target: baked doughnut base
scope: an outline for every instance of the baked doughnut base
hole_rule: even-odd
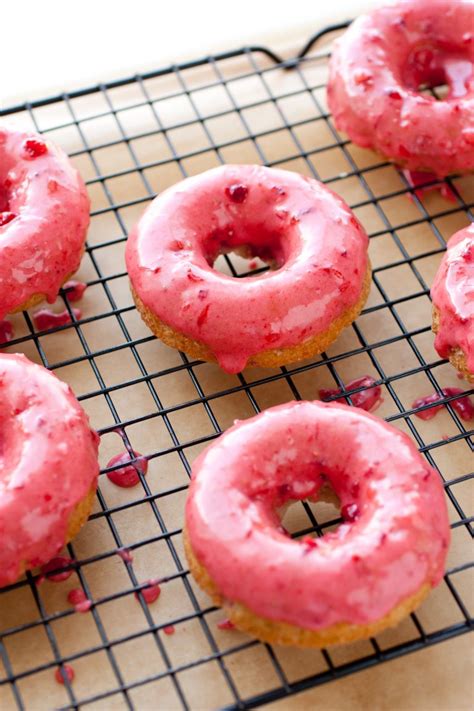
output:
[[[273,644],[309,648],[322,648],[329,645],[342,644],[374,636],[386,628],[395,626],[420,605],[430,592],[432,586],[427,582],[421,585],[417,592],[394,607],[387,615],[380,619],[365,625],[358,625],[347,623],[338,623],[319,630],[310,630],[285,622],[268,619],[257,615],[242,603],[229,601],[222,597],[205,567],[200,563],[195,555],[185,529],[183,533],[184,547],[191,573],[199,585],[211,598],[214,604],[222,607],[225,613],[236,628],[253,636],[262,641]]]
[[[470,383],[474,383],[474,373],[470,372],[468,367],[466,355],[460,347],[451,348],[448,358],[450,362],[457,371]],[[440,313],[436,306],[433,306],[432,323],[432,331],[437,335],[440,325]]]
[[[34,307],[47,300],[47,296],[44,294],[38,293],[32,295],[28,300],[21,305],[9,312],[11,314],[15,314],[21,312],[26,311]],[[69,281],[73,277],[77,270],[76,269],[65,277],[61,284],[61,287]],[[84,254],[84,249],[81,254],[80,261]]]
[[[81,529],[86,523],[91,512],[96,491],[94,486],[88,493],[76,506],[70,515],[68,525],[66,536],[63,545],[65,545],[74,539],[78,534]],[[33,567],[25,564],[25,561],[22,561],[18,573],[18,578]]]
[[[324,332],[293,346],[281,349],[272,349],[263,351],[249,358],[247,366],[262,367],[277,367],[309,358],[326,350],[329,345],[337,338],[342,330],[353,322],[359,315],[367,299],[370,290],[371,280],[371,269],[369,263],[364,280],[361,295],[357,303],[332,322],[331,327]],[[176,331],[158,318],[141,300],[135,290],[131,287],[132,295],[137,308],[143,320],[154,334],[167,345],[184,352],[193,359],[215,362],[216,358],[206,345],[198,341],[193,340],[181,333]]]

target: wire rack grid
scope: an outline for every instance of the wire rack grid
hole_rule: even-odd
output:
[[[72,323],[43,333],[36,330],[30,313],[14,316],[15,338],[4,350],[25,353],[71,384],[101,436],[101,478],[94,511],[79,537],[67,547],[69,580],[61,584],[40,581],[36,571],[0,592],[0,707],[5,708],[59,707],[70,708],[251,708],[324,683],[461,634],[472,628],[472,566],[468,547],[473,535],[469,481],[472,477],[472,433],[450,404],[457,396],[444,397],[445,411],[430,421],[417,418],[414,398],[458,383],[451,368],[432,350],[429,286],[449,235],[472,219],[473,187],[466,177],[448,178],[449,202],[435,190],[420,195],[401,172],[371,152],[356,148],[337,133],[325,104],[325,89],[330,43],[342,26],[328,28],[311,39],[298,57],[286,61],[265,47],[250,47],[2,110],[12,124],[40,131],[63,145],[86,179],[93,206],[86,254],[79,274],[89,284],[78,316],[62,291],[58,304],[69,311]],[[184,501],[193,458],[232,422],[289,399],[317,399],[319,387],[339,387],[348,403],[361,388],[345,389],[345,381],[369,372],[383,389],[384,400],[378,414],[410,434],[425,457],[443,478],[450,513],[453,541],[445,580],[424,606],[397,628],[369,641],[320,652],[274,648],[216,625],[222,617],[189,577],[181,541]],[[345,198],[369,232],[373,276],[372,293],[362,315],[325,354],[295,366],[268,371],[251,368],[234,377],[219,372],[216,366],[193,361],[159,343],[142,324],[131,301],[122,253],[130,227],[157,192],[184,177],[224,162],[254,162],[295,170],[322,180]],[[300,502],[292,507],[283,522],[294,536],[321,535],[339,525],[339,513],[325,505]],[[106,476],[110,455],[126,448],[141,480],[136,489],[116,489]],[[215,266],[238,278],[266,268],[228,254]],[[93,604],[88,615],[76,614],[66,600],[67,591],[80,586]],[[160,600],[150,606],[140,592],[151,578],[161,580]],[[150,469],[144,477],[137,452],[145,455]],[[66,663],[77,672],[73,683],[64,672]],[[62,669],[63,686],[53,680],[57,668]]]

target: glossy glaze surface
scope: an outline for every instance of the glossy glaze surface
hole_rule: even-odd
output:
[[[473,6],[471,0],[402,0],[358,18],[335,44],[330,66],[328,100],[337,128],[346,133],[356,144],[374,149],[412,170],[430,171],[440,177],[452,172],[474,171],[474,45]],[[446,83],[449,88],[448,94],[442,101],[420,93],[419,86],[435,87]]]
[[[193,477],[186,509],[186,526],[193,551],[225,598],[246,604],[257,615],[315,630],[340,622],[362,624],[381,618],[400,602],[416,592],[425,581],[435,586],[442,577],[450,534],[444,492],[440,478],[419,453],[409,437],[364,411],[336,404],[313,402],[294,402],[272,408],[254,418],[236,424],[204,452],[193,465]],[[345,522],[335,531],[317,539],[291,540],[281,529],[276,509],[293,499],[316,497],[322,484],[329,481],[339,497]]]
[[[18,575],[20,562],[32,567],[46,563],[58,553],[65,541],[70,516],[75,508],[96,485],[99,467],[97,458],[98,436],[90,428],[88,419],[69,387],[45,369],[27,360],[23,355],[2,354],[0,360],[0,587],[14,582]]]
[[[367,268],[368,237],[349,208],[341,199],[318,182],[291,172],[254,166],[229,166],[211,170],[177,184],[155,199],[129,237],[126,253],[127,268],[133,287],[144,304],[168,326],[209,347],[223,369],[229,372],[240,372],[251,356],[262,351],[292,346],[326,331],[333,321],[359,301]],[[277,268],[259,276],[236,279],[214,270],[213,264],[218,254],[244,248]]]
[[[456,233],[448,242],[447,249],[437,273],[431,289],[432,304],[439,310],[439,329],[435,339],[435,347],[441,357],[448,358],[452,349],[460,347],[465,355],[469,371],[474,374],[474,224]]]
[[[50,141],[42,137],[15,131],[0,127],[0,319],[25,304],[33,295],[42,294],[52,303],[55,299],[61,285],[67,276],[78,269],[89,222],[89,200],[84,183],[64,152]],[[12,218],[6,222],[1,219],[6,213]]]

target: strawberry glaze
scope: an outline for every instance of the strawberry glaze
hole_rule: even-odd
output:
[[[335,319],[359,301],[368,264],[367,253],[368,237],[348,207],[337,195],[316,181],[291,172],[248,165],[230,166],[213,169],[175,185],[156,198],[146,211],[128,239],[126,253],[127,268],[134,289],[143,303],[167,325],[208,347],[224,370],[233,373],[241,371],[250,357],[263,351],[293,346],[326,331]],[[259,276],[250,276],[237,280],[212,269],[217,255],[247,246],[253,255],[278,267]]]
[[[59,313],[55,313],[50,309],[45,308],[38,311],[33,314],[33,319],[36,329],[40,331],[43,331],[67,325],[72,322],[71,316],[67,309]],[[78,309],[73,308],[72,311],[77,321],[82,317],[81,311]]]
[[[253,613],[269,619],[285,621],[308,629],[321,629],[339,622],[364,624],[382,617],[426,583],[437,585],[442,578],[450,534],[444,492],[440,476],[430,467],[407,436],[376,417],[355,408],[317,402],[293,402],[270,409],[249,420],[238,423],[203,452],[193,465],[192,481],[186,508],[186,527],[192,549],[226,600],[243,602]],[[315,497],[326,480],[334,487],[346,519],[336,531],[314,540],[312,545],[285,537],[279,530],[277,509],[289,501]]]
[[[69,664],[65,664],[61,666],[63,671],[59,667],[55,672],[55,680],[60,684],[64,684],[65,682],[63,674],[65,675],[69,683],[72,683],[75,677],[75,673],[73,668]]]
[[[406,170],[402,171],[410,187],[414,188],[414,194],[419,200],[423,199],[424,195],[431,192],[439,192],[441,197],[451,202],[456,202],[456,195],[448,184],[444,181],[440,183],[437,179],[436,175],[426,172]],[[413,200],[413,195],[408,192],[407,197]]]
[[[60,570],[61,568],[65,568],[71,565],[74,561],[70,557],[57,556],[48,561],[46,564],[42,565],[41,570],[42,575],[48,580],[52,582],[63,582],[69,578],[72,574],[74,572],[72,567],[67,570]]]
[[[111,458],[106,468],[110,468],[122,463],[124,466],[109,472],[106,475],[115,485],[124,488],[130,488],[137,485],[140,480],[137,468],[143,476],[148,472],[148,460],[135,450],[132,455],[136,457],[136,461],[132,464],[130,460],[131,456],[129,452],[125,451]]]
[[[133,561],[133,556],[132,552],[128,549],[124,548],[119,548],[121,549],[117,549],[116,554],[126,563],[132,563]]]
[[[89,220],[89,200],[83,181],[63,151],[48,140],[0,127],[0,222],[0,318],[22,306],[35,294],[43,294],[49,302],[53,302],[65,277],[76,271],[79,266]],[[7,214],[14,217],[4,221]]]
[[[217,623],[217,628],[220,630],[234,630],[235,626],[233,622],[227,618],[225,618]]]
[[[88,599],[84,591],[80,588],[74,588],[69,591],[67,597],[68,602],[74,606],[78,604],[83,602]]]
[[[331,60],[328,88],[328,102],[338,129],[345,132],[358,145],[371,148],[414,171],[429,171],[441,177],[451,172],[466,172],[474,170],[474,38],[468,31],[472,26],[472,0],[402,0],[358,18],[335,44]],[[448,96],[442,101],[420,93],[419,85],[433,87],[446,83],[449,87]]]
[[[161,593],[161,589],[158,583],[153,580],[149,580],[145,588],[144,586],[140,591],[140,592],[146,602],[150,604],[157,600]],[[136,599],[139,600],[139,592],[134,593]]]
[[[78,301],[82,299],[83,295],[87,288],[87,284],[76,280],[67,281],[63,286],[64,291],[66,291],[67,298],[69,302],[74,302]]]
[[[85,613],[89,612],[92,607],[92,601],[88,599],[86,595],[82,589],[78,588],[68,591],[67,599],[74,607],[75,612],[80,613]]]
[[[474,421],[474,406],[469,398],[462,389],[449,387],[443,389],[441,394],[437,393],[419,398],[414,401],[411,409],[415,409],[436,403],[446,397],[450,397],[456,395],[461,395],[461,397],[451,400],[449,403],[462,420],[469,421]],[[441,410],[445,407],[445,404],[439,404],[414,414],[419,418],[425,420],[431,420]]]
[[[433,305],[439,312],[439,329],[435,339],[435,347],[441,358],[448,358],[453,349],[460,348],[464,353],[469,371],[474,375],[474,224],[457,232],[448,242],[447,249],[436,275],[431,290]]]
[[[364,387],[365,389],[350,395],[353,405],[367,411],[371,411],[377,408],[382,403],[382,394],[381,387],[375,384],[375,380],[370,376],[363,376],[346,383],[345,388],[346,392],[356,388]],[[336,389],[319,389],[319,397],[323,400],[336,396],[342,393],[341,388]],[[339,398],[333,401],[343,404],[347,404],[345,398]]]
[[[1,354],[0,360],[0,587],[14,582],[18,576],[22,561],[28,568],[46,564],[57,554],[64,544],[71,514],[79,503],[96,487],[98,474],[98,436],[90,428],[88,419],[69,387],[46,369],[29,361],[22,355]]]

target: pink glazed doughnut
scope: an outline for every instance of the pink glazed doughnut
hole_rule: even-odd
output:
[[[328,103],[338,129],[346,133],[353,142],[361,146],[371,148],[410,170],[432,172],[441,178],[451,172],[468,172],[474,170],[474,37],[472,0],[403,0],[358,18],[335,44],[330,64],[328,91]],[[433,87],[446,83],[449,88],[448,94],[442,101],[419,93],[419,86]]]
[[[62,284],[78,269],[84,248],[85,237],[89,221],[89,200],[85,186],[78,172],[74,169],[65,153],[51,142],[38,135],[8,130],[2,127],[0,131],[0,321],[6,314],[30,308],[46,298],[50,302],[54,301]]]
[[[155,334],[167,344],[184,351],[194,358],[217,361],[223,370],[235,374],[248,365],[271,367],[307,358],[323,351],[360,313],[371,285],[367,235],[347,205],[336,195],[317,181],[292,172],[248,165],[230,165],[213,169],[174,185],[154,200],[130,235],[127,243],[126,261],[134,298],[143,319]],[[277,268],[262,275],[236,279],[212,269],[217,255],[235,250],[260,257]]]
[[[46,369],[29,361],[22,355],[1,354],[0,360],[0,587],[13,583],[24,571],[48,562],[69,541],[74,537],[85,522],[91,509],[98,479],[98,436],[90,427],[88,419],[69,387]]]
[[[470,382],[474,382],[474,224],[459,231],[449,240],[446,251],[435,278],[431,291],[433,306],[433,330],[436,334],[435,347],[441,357],[448,358],[455,368]]]
[[[231,621],[239,628],[272,643],[305,646],[322,646],[368,637],[397,622],[415,608],[442,578],[450,535],[442,478],[425,461],[408,436],[377,418],[357,408],[317,402],[293,402],[269,409],[249,420],[237,423],[201,454],[194,464],[185,517],[185,546],[192,574],[217,605],[222,605]],[[293,500],[318,498],[322,485],[329,483],[340,501],[344,524],[321,538],[290,539],[281,528],[278,509]]]

